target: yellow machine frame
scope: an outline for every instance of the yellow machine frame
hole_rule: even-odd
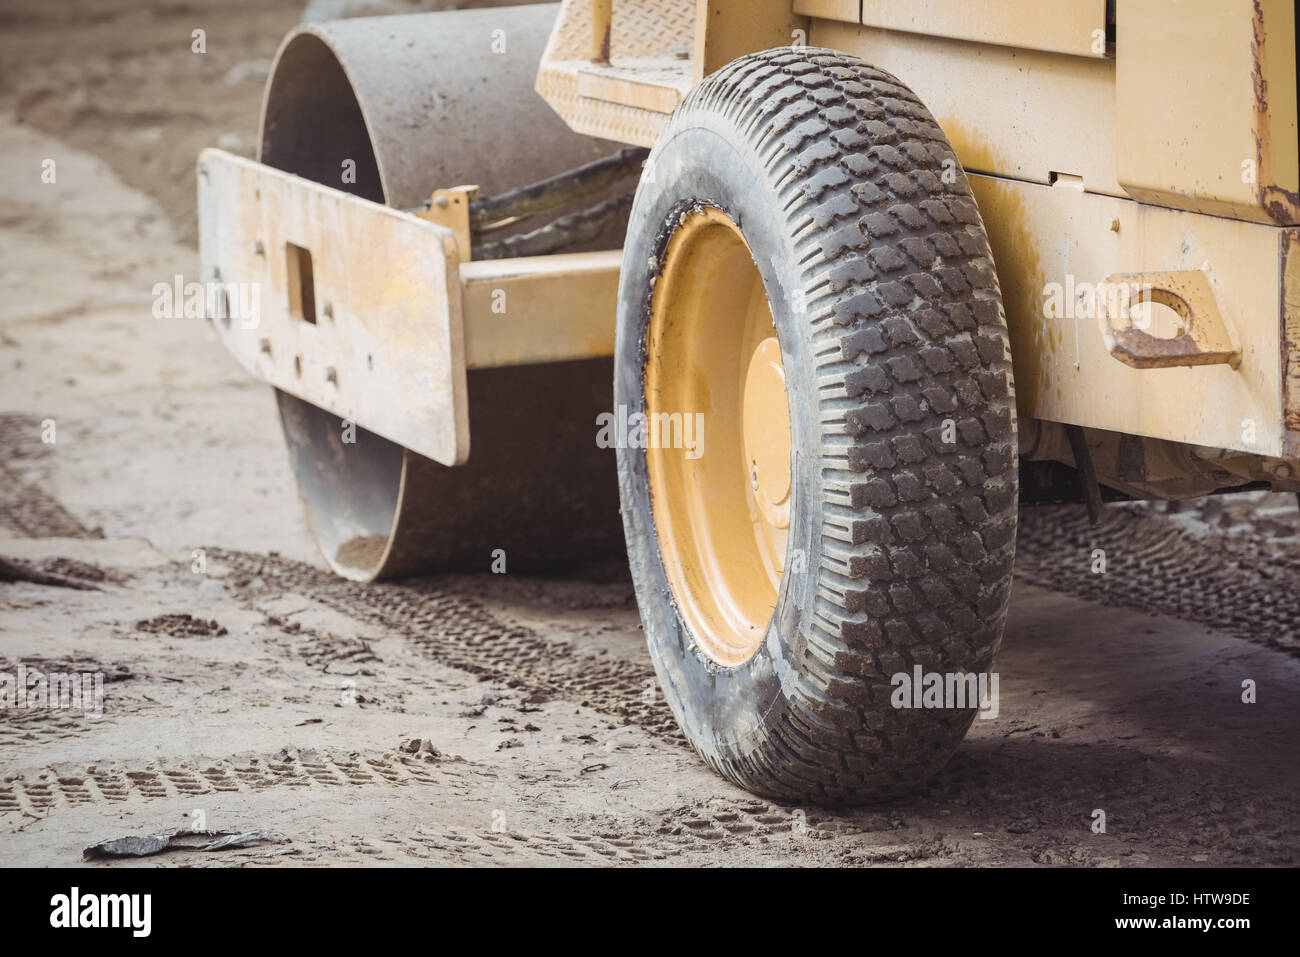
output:
[[[745,53],[787,44],[831,48],[889,71],[915,91],[944,129],[973,187],[994,252],[1010,330],[1024,458],[1078,464],[1061,427],[1083,426],[1104,484],[1136,496],[1179,497],[1254,483],[1300,491],[1300,141],[1297,136],[1296,11],[1288,0],[865,0],[564,0],[536,74],[536,90],[574,131],[636,146],[651,147],[674,108],[698,80]],[[611,355],[619,261],[616,251],[473,262],[466,209],[475,188],[430,182],[431,200],[424,211],[357,212],[360,199],[337,192],[338,215],[370,223],[348,254],[384,274],[384,264],[411,260],[412,221],[434,232],[445,294],[436,294],[445,370],[434,374],[441,404],[430,408],[427,430],[396,420],[396,403],[376,403],[372,413],[349,387],[356,370],[342,369],[320,330],[261,331],[219,330],[250,370],[280,387],[449,465],[465,461],[470,446],[462,383],[467,369]],[[293,209],[327,201],[317,187],[210,150],[202,158],[208,180],[225,182],[205,203],[204,270],[262,276],[281,300],[290,276],[254,252],[268,221],[291,222]],[[402,372],[400,324],[375,321],[376,346],[349,345],[370,374],[377,349],[394,357],[383,369],[395,391],[423,386],[419,374]],[[280,205],[237,222],[231,210],[266,192]],[[492,306],[503,290],[529,321],[500,323]],[[338,245],[324,234],[300,242]],[[325,369],[304,378],[298,366]]]
[[[944,128],[970,178],[992,242],[1012,335],[1021,416],[1265,457],[1251,473],[1285,481],[1300,451],[1300,260],[1294,255],[1300,218],[1300,157],[1297,141],[1295,10],[1286,0],[1141,0],[1108,5],[1104,0],[801,0],[759,3],[566,0],[540,69],[536,88],[576,131],[648,146],[692,83],[737,56],[783,43],[825,47],[855,55],[898,76],[919,95]],[[1183,334],[1175,340],[1113,325],[1105,307],[1117,285],[1145,290],[1146,297],[1178,313]]]

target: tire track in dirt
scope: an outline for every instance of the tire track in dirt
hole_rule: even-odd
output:
[[[41,538],[51,537],[74,538],[102,538],[102,532],[88,530],[56,499],[37,486],[22,481],[12,469],[0,462],[0,529],[8,529],[18,537]]]
[[[1273,542],[1264,550],[1252,535],[1197,534],[1166,516],[1128,507],[1108,509],[1103,525],[1093,528],[1080,508],[1037,508],[1022,511],[1015,572],[1019,580],[1109,606],[1128,607],[1204,625],[1300,658],[1300,594],[1290,585],[1300,578],[1300,542]],[[295,590],[338,611],[400,633],[431,659],[515,687],[525,686],[539,695],[577,701],[642,727],[658,736],[685,743],[659,694],[647,701],[646,688],[656,688],[650,666],[579,653],[570,642],[553,641],[527,628],[503,622],[474,599],[448,591],[429,579],[366,585],[342,581],[312,567],[273,556],[218,551],[214,554],[242,576]],[[1107,573],[1090,573],[1094,548],[1106,551]]]
[[[250,584],[259,579],[267,586],[298,593],[363,623],[372,624],[400,635],[431,660],[515,688],[528,688],[536,702],[558,697],[637,725],[656,737],[686,745],[660,693],[648,659],[644,664],[579,652],[572,642],[553,640],[526,627],[504,622],[475,599],[443,588],[435,579],[409,579],[399,584],[381,583],[363,584],[342,580],[326,572],[280,557],[213,549],[208,554],[233,569],[226,580],[238,594],[250,594]]]
[[[233,756],[214,760],[158,761],[139,767],[114,763],[81,767],[51,765],[31,775],[18,774],[0,782],[0,815],[11,810],[40,816],[53,809],[140,799],[183,798],[223,793],[245,794],[275,788],[319,788],[372,786],[436,786],[442,795],[469,793],[459,781],[466,776],[464,759],[442,761],[421,753],[390,751],[375,753],[287,749],[275,754]]]
[[[717,797],[701,803],[678,807],[667,813],[633,820],[611,817],[578,818],[567,821],[563,830],[441,828],[385,836],[381,842],[399,845],[408,857],[448,859],[464,864],[499,863],[528,863],[530,858],[550,859],[555,862],[607,866],[619,864],[650,864],[700,853],[711,859],[728,848],[757,843],[789,846],[788,856],[801,848],[812,851],[817,843],[863,834],[872,828],[856,826],[833,813],[781,807],[762,799],[748,796],[739,800]],[[886,847],[882,859],[895,862],[936,856],[941,850],[901,841]]]
[[[753,797],[718,798],[673,809],[668,813],[631,820],[625,817],[581,817],[565,821],[555,830],[522,829],[516,826],[499,830],[445,827],[386,834],[374,841],[358,839],[349,847],[331,849],[377,861],[434,858],[464,863],[527,863],[531,859],[598,865],[653,863],[694,853],[710,855],[729,846],[806,839],[817,842],[849,837],[888,826],[881,822],[863,827],[830,812],[789,809]],[[450,798],[473,800],[479,767],[460,758],[449,760],[410,747],[376,754],[287,749],[275,754],[243,755],[215,760],[157,761],[141,767],[113,764],[82,766],[52,765],[30,776],[17,775],[0,783],[0,814],[43,817],[56,810],[139,800],[188,799],[214,795],[245,795],[270,789],[299,788],[430,787],[444,803]],[[892,844],[883,861],[917,860],[934,854],[907,842]]]
[[[83,711],[70,709],[71,701],[67,700],[63,708],[8,706],[0,707],[0,748],[74,738],[94,730],[111,726],[115,723],[111,717],[102,714],[91,717]],[[0,673],[16,677],[20,663],[28,674],[37,673],[47,677],[54,675],[68,676],[101,675],[104,687],[116,683],[125,684],[137,677],[128,666],[119,662],[107,663],[84,657],[53,659],[28,655],[15,660],[0,655]],[[56,692],[61,699],[67,698],[71,690]],[[0,813],[5,809],[0,799]],[[43,693],[32,689],[29,693]]]
[[[9,461],[43,457],[50,449],[39,441],[42,432],[41,421],[32,415],[0,413],[0,530],[8,529],[16,537],[42,538],[53,537],[78,538],[103,538],[102,532],[89,530],[54,497],[37,485],[23,481],[10,465]]]
[[[1300,658],[1300,592],[1294,585],[1300,578],[1300,543],[1281,541],[1261,542],[1258,536],[1217,531],[1199,535],[1164,515],[1136,508],[1108,508],[1100,526],[1092,527],[1082,507],[1023,509],[1018,534],[1015,572],[1017,579],[1108,606],[1130,607],[1195,623]],[[1094,549],[1105,551],[1106,572],[1093,574]]]

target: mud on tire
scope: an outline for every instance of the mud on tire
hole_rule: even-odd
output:
[[[631,215],[620,287],[614,401],[632,411],[646,408],[647,325],[668,242],[685,215],[708,206],[721,211],[739,228],[760,274],[780,346],[790,412],[792,501],[788,542],[774,610],[756,653],[730,668],[704,654],[679,609],[661,553],[644,449],[619,448],[619,475],[625,533],[646,636],[661,687],[685,734],[709,765],[751,792],[777,799],[831,803],[867,800],[915,788],[947,762],[973,720],[974,710],[893,708],[891,677],[899,672],[987,672],[1001,639],[1010,590],[1018,498],[1014,390],[1002,300],[982,220],[951,147],[929,112],[900,81],[849,56],[820,48],[782,48],[740,58],[698,85],[670,119],[650,157]]]

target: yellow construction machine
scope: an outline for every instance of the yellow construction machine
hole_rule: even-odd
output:
[[[203,281],[261,289],[257,315],[217,309],[216,332],[249,372],[274,386],[306,518],[326,560],[340,575],[363,580],[441,569],[544,569],[626,550],[659,683],[686,736],[710,765],[748,790],[783,800],[860,801],[917,787],[953,754],[984,696],[1008,609],[1018,509],[1024,503],[1187,497],[1246,488],[1300,489],[1300,228],[1295,7],[1284,0],[570,0],[303,25],[284,39],[265,89],[258,162],[209,149],[198,160]]]

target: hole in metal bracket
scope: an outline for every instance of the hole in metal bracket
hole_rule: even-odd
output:
[[[287,283],[290,313],[293,317],[313,324],[317,322],[315,302],[312,258],[309,250],[290,242],[286,242]]]

